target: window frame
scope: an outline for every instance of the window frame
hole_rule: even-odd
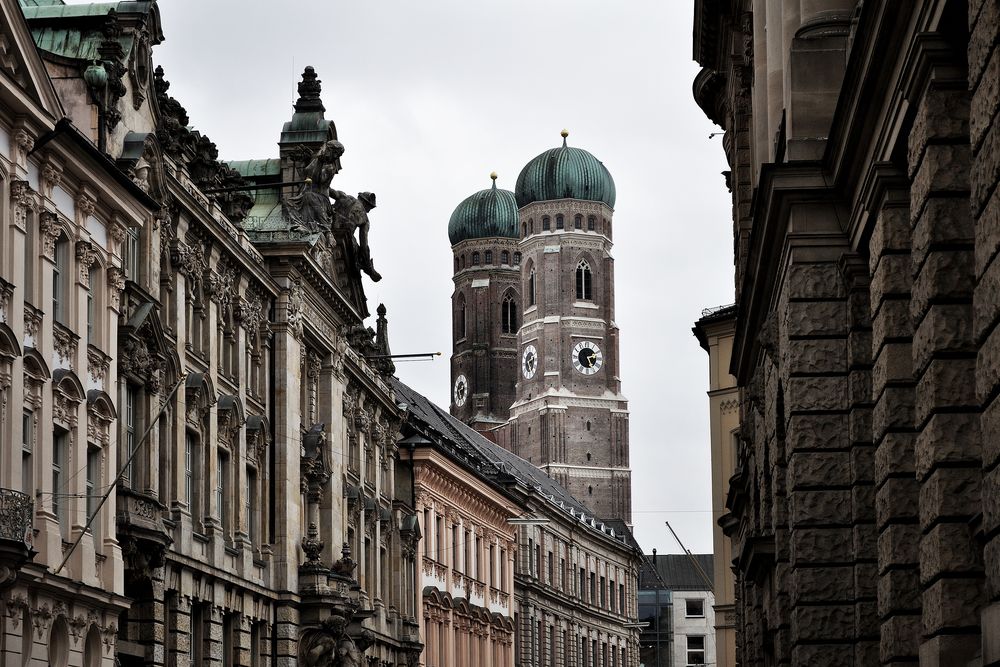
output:
[[[705,618],[705,600],[702,598],[685,598],[685,618]],[[700,609],[700,613],[691,613],[691,609],[692,603],[697,603],[697,605]]]

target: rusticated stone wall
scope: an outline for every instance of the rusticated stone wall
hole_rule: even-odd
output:
[[[732,369],[742,392],[739,461],[726,497],[729,514],[719,521],[733,542],[738,660],[741,665],[873,665],[1000,666],[1000,297],[1000,3],[995,0],[934,0],[807,3],[827,22],[807,22],[780,2],[695,2],[695,55],[704,68],[695,83],[696,101],[726,130],[729,164],[743,164],[734,143],[750,104],[751,116],[782,110],[776,132],[753,138],[754,177],[749,237],[736,233],[737,320]],[[846,25],[846,68],[834,111],[795,104],[798,80],[787,72],[835,76],[804,50],[809,37]],[[729,70],[733,45],[749,41],[761,71],[785,87],[742,77]],[[815,159],[796,161],[785,131],[812,121]],[[746,192],[732,191],[736,211],[748,201]],[[785,34],[751,29],[784,22]]]
[[[995,1],[971,0],[969,4],[970,39],[968,48],[970,104],[969,133],[971,154],[970,177],[970,219],[966,221],[965,232],[974,239],[974,280],[972,333],[977,351],[975,384],[976,396],[982,408],[979,424],[981,430],[983,478],[982,535],[986,583],[980,623],[983,628],[983,664],[1000,663],[1000,399],[1000,327],[996,327],[1000,319],[1000,214],[1000,125],[996,116],[1000,105],[1000,50],[996,47],[1000,34],[1000,8]],[[961,212],[954,216],[961,222]]]

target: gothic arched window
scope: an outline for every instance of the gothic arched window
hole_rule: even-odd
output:
[[[556,216],[556,229],[560,229],[558,230],[564,229],[564,217],[561,213]]]
[[[509,264],[509,258],[510,256],[508,251],[502,251],[501,256],[501,264]]]
[[[549,231],[551,228],[551,224],[550,219],[547,215],[542,218],[542,227],[543,231]]]
[[[502,333],[511,334],[517,333],[518,329],[518,320],[516,303],[512,295],[508,294],[503,298],[501,306]]]
[[[578,229],[582,229],[582,219],[583,221],[582,215],[578,214],[577,214],[574,219],[574,228],[580,230]]]
[[[588,232],[589,231],[594,231],[595,229],[595,216],[591,215],[592,216],[588,216],[587,225]]]
[[[476,266],[480,264],[480,253],[477,251],[472,253],[472,266]]]
[[[462,255],[461,258],[461,268],[464,269],[466,268],[466,259],[465,255]]]
[[[528,226],[528,232],[529,234],[533,234],[534,230],[533,223],[533,219],[529,219]]]
[[[592,300],[592,275],[590,267],[586,260],[581,260],[576,269],[576,298],[579,300]]]
[[[486,250],[485,253],[485,257],[484,261],[486,265],[492,265],[493,263],[493,255],[491,250]]]
[[[529,275],[528,283],[529,305],[533,306],[536,304],[535,283],[535,272],[533,267]]]

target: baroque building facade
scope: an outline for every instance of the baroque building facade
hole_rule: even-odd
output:
[[[370,665],[415,664],[420,648],[417,618],[415,510],[412,495],[396,476],[397,438],[402,415],[395,400],[384,307],[370,329],[360,273],[377,278],[367,241],[374,194],[350,197],[329,188],[342,152],[333,122],[325,118],[317,75],[306,67],[293,114],[279,137],[279,158],[227,165],[210,139],[195,130],[150,53],[164,37],[155,1],[65,5],[59,0],[2,0],[5,52],[0,118],[2,326],[3,440],[21,447],[4,447],[0,478],[5,554],[1,652],[5,665],[348,664],[365,652]],[[274,176],[301,185],[271,188]]]
[[[741,396],[739,450],[721,524],[732,541],[738,663],[749,665],[1000,665],[1000,494],[997,489],[998,317],[997,135],[998,7],[995,2],[932,0],[912,2],[696,1],[693,55],[703,68],[694,82],[695,100],[723,130],[733,214],[736,310],[731,369]]]
[[[640,664],[637,626],[637,584],[641,555],[623,521],[601,523],[588,514],[589,510],[535,465],[510,453],[397,380],[396,394],[406,411],[400,444],[402,460],[412,462],[423,545],[422,591],[424,611],[423,634],[427,649],[421,660],[428,667],[456,667],[483,664],[495,667],[521,665],[632,667]]]
[[[616,193],[613,179],[603,164],[587,151],[567,145],[565,130],[562,146],[545,151],[526,164],[519,175],[514,193],[494,188],[474,194],[457,206],[449,225],[455,264],[452,413],[481,430],[488,423],[479,418],[477,396],[490,398],[489,422],[502,421],[489,435],[507,449],[544,470],[599,517],[631,522],[631,474],[629,469],[627,401],[621,392],[617,326],[614,319],[614,288],[612,248],[612,219]],[[466,373],[471,358],[483,358],[486,348],[493,363],[488,374],[475,369],[471,386]]]

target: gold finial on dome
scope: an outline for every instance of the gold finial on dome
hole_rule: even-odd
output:
[[[569,133],[567,129],[563,129],[560,134],[563,139],[563,147],[567,147],[567,138],[569,135]]]
[[[495,181],[498,177],[497,173],[496,171],[492,171],[490,174],[490,176],[491,180]]]

